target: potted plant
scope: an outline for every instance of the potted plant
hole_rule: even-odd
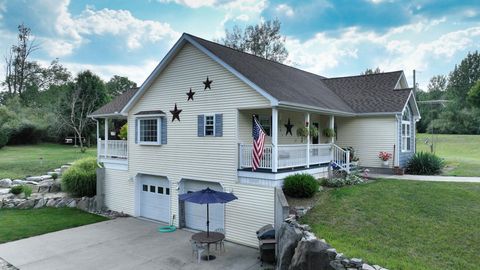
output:
[[[388,167],[389,163],[389,161],[392,157],[392,154],[390,153],[381,151],[378,156],[383,162],[383,166]]]
[[[299,127],[301,128],[297,128],[297,132],[296,130],[297,136],[302,138],[302,140],[308,136],[308,128],[306,127]]]
[[[334,137],[335,135],[335,130],[331,128],[325,128],[323,131],[324,136],[330,138]]]
[[[312,127],[311,125],[309,129],[310,133],[310,137],[313,138],[318,138],[319,134],[318,128],[316,128],[316,127],[312,125]]]

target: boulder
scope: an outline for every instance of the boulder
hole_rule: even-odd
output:
[[[26,200],[18,204],[16,208],[21,209],[26,209],[33,208],[35,204],[35,200]]]
[[[16,180],[13,180],[12,185],[23,185],[27,183],[26,181],[18,179],[14,179]]]
[[[70,203],[67,204],[67,207],[71,208],[75,208],[77,204],[76,202],[77,201],[73,199]]]
[[[46,202],[47,201],[43,198],[42,198],[38,199],[38,200],[34,206],[34,208],[41,208],[45,206]]]
[[[12,180],[7,178],[3,179],[1,179],[0,182],[0,188],[8,188],[12,186]]]
[[[70,165],[62,165],[60,169],[60,173],[63,174],[64,174],[65,171],[69,168],[70,168]]]
[[[58,203],[54,206],[57,208],[64,207],[69,203],[69,199],[65,198],[61,199],[60,199]]]
[[[372,266],[367,264],[363,264],[361,269],[364,270],[377,270]]]
[[[24,180],[30,181],[39,182],[45,179],[42,178],[42,176],[31,176],[29,177],[28,177]]]
[[[76,207],[81,210],[86,211],[88,211],[89,207],[89,201],[87,197],[82,197],[78,202]]]
[[[338,260],[333,260],[335,261],[331,261],[330,264],[332,270],[346,270],[346,269],[342,263]]]
[[[0,195],[4,195],[9,194],[10,190],[10,188],[0,188]]]
[[[55,207],[56,204],[58,200],[57,200],[53,198],[51,199],[50,199],[47,201],[45,206],[48,207]]]
[[[330,261],[330,257],[328,253],[329,245],[319,240],[316,239],[312,240],[303,240],[299,242],[292,258],[291,263],[289,270],[331,270]]]
[[[350,261],[350,262],[352,266],[353,267],[357,268],[361,268],[363,264],[363,260],[358,258],[352,258]]]
[[[289,269],[290,264],[296,248],[298,243],[301,239],[303,235],[300,229],[296,228],[291,224],[284,222],[280,228],[278,233],[277,246],[278,244],[277,251],[278,249],[276,269],[279,270],[285,270]]]
[[[41,176],[42,180],[45,180],[52,179],[52,176],[48,174],[44,175]]]

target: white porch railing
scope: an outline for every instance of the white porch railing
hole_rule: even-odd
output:
[[[128,146],[127,141],[123,140],[107,140],[109,141],[101,140],[99,138],[97,146],[98,156],[99,158],[116,159],[127,159],[128,157]]]
[[[332,162],[348,173],[350,172],[350,151],[346,150],[345,150],[334,144],[333,143],[332,150]]]
[[[307,166],[307,145],[303,144],[298,144],[294,145],[278,145],[278,168],[281,169],[298,167]],[[316,165],[324,163],[329,163],[331,160],[331,144],[315,144],[310,146],[310,161],[308,165]],[[252,144],[239,144],[239,166],[241,169],[246,168],[252,168]],[[272,169],[272,162],[274,158],[272,153],[272,145],[265,145],[264,150],[264,154],[261,160],[259,168],[264,169]]]

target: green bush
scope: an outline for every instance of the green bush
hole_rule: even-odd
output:
[[[123,125],[120,129],[119,135],[118,136],[123,140],[127,140],[128,136],[128,125],[127,123]]]
[[[22,193],[23,191],[23,186],[21,185],[16,185],[18,186],[14,186],[10,189],[10,193],[15,194],[13,195],[18,195]]]
[[[62,189],[74,196],[82,197],[84,196],[93,197],[96,193],[96,170],[98,167],[97,162],[95,158],[85,158],[75,162],[70,168],[66,170],[62,177]]]
[[[319,184],[313,176],[308,174],[296,174],[287,177],[284,179],[283,188],[284,191],[288,196],[300,198],[308,198],[313,196],[317,192],[319,188]]]
[[[26,198],[30,197],[32,193],[32,187],[25,185],[23,185],[22,188],[22,190]]]
[[[439,174],[444,166],[444,161],[439,157],[432,153],[424,152],[416,152],[408,162],[407,167],[407,172],[411,174],[424,175],[430,175]]]
[[[9,137],[7,131],[4,129],[0,127],[0,149],[6,145],[8,141]]]

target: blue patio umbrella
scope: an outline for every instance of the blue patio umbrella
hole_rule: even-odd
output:
[[[207,188],[202,190],[190,193],[182,194],[178,195],[180,200],[194,203],[199,204],[207,204],[207,238],[209,234],[209,204],[220,203],[226,203],[238,199],[234,194],[225,192],[216,191],[211,189],[207,187]]]

